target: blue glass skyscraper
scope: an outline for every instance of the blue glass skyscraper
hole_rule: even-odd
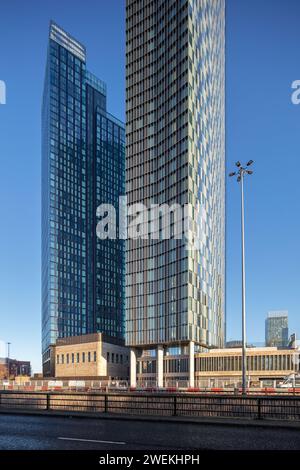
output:
[[[96,235],[96,208],[102,203],[111,203],[117,208],[119,196],[125,194],[125,134],[123,124],[106,111],[106,87],[104,83],[86,70],[86,52],[84,46],[51,21],[50,28],[42,112],[42,343],[44,375],[51,375],[51,360],[50,347],[58,338],[100,332],[120,339],[124,338],[125,264],[124,240],[99,240]]]

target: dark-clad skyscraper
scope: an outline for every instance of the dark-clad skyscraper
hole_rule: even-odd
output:
[[[155,381],[160,388],[165,384],[167,379],[180,380],[194,384],[194,352],[206,348],[223,348],[225,325],[225,0],[127,0],[126,71],[126,176],[128,203],[183,205],[191,204],[192,210],[192,224],[196,227],[198,223],[197,213],[201,213],[201,242],[198,250],[187,250],[185,241],[177,239],[143,240],[129,240],[127,255],[127,275],[126,340],[131,349],[131,384],[135,385],[137,380]],[[169,367],[163,358],[174,357]]]
[[[99,332],[121,339],[124,337],[125,265],[124,240],[99,240],[96,235],[96,209],[102,203],[111,203],[118,209],[118,197],[125,194],[125,133],[123,124],[106,111],[106,87],[104,83],[86,70],[86,48],[52,21],[50,28],[42,112],[42,335],[43,369],[45,376],[51,373],[49,347],[59,338]]]

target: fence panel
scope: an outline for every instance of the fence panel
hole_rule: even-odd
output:
[[[47,395],[43,393],[43,395],[35,393],[25,393],[12,392],[8,393],[1,393],[0,398],[0,408],[16,409],[43,410],[47,409]]]
[[[62,393],[64,394],[49,394],[50,399],[49,408],[51,410],[70,411],[93,412],[105,412],[105,398],[103,395],[85,394],[72,393],[68,394]]]
[[[118,394],[114,395],[108,395],[108,405],[107,412],[129,414],[148,415],[171,416],[174,414],[174,401],[173,397],[168,395],[157,397],[156,395],[142,394],[138,395],[128,394]]]
[[[15,409],[61,411],[77,411],[84,412],[126,414],[131,415],[201,417],[247,418],[251,419],[300,420],[300,398],[292,396],[287,397],[265,396],[252,396],[214,395],[190,393],[180,393],[176,394],[166,393],[115,393],[57,392],[34,392],[2,391],[0,395],[0,409],[5,410]]]
[[[294,420],[300,420],[300,400],[292,398],[283,398],[279,397],[274,399],[274,397],[270,398],[261,398],[261,419]]]

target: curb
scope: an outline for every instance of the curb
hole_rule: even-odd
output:
[[[138,415],[124,415],[109,413],[100,413],[98,414],[85,412],[67,411],[28,410],[6,409],[1,409],[0,414],[11,415],[36,416],[68,418],[111,420],[130,421],[157,422],[171,423],[175,424],[208,425],[214,425],[234,427],[252,427],[282,429],[291,429],[296,431],[300,431],[300,421],[279,421],[250,419],[237,418],[233,419],[227,418],[204,418],[173,417]]]

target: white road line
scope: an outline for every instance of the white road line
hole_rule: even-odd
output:
[[[100,443],[107,444],[126,445],[126,442],[114,441],[96,440],[88,439],[63,437],[58,437],[59,440],[79,441],[83,442]]]

